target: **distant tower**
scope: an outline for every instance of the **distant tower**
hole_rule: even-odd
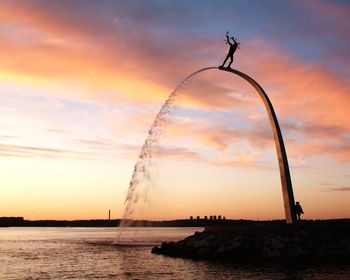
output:
[[[200,216],[197,216],[197,220],[200,220]]]
[[[193,216],[190,216],[190,220],[193,220]]]
[[[111,210],[109,210],[108,219],[109,220],[110,220],[111,214]]]

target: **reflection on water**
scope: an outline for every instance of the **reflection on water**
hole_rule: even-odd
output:
[[[317,279],[321,280],[330,279],[350,279],[350,265],[346,264],[340,265],[329,265],[307,266],[287,264],[281,265],[234,265],[226,263],[203,261],[196,261],[150,254],[151,244],[158,244],[163,241],[180,239],[202,229],[194,228],[126,228],[123,233],[122,246],[114,244],[118,229],[112,228],[0,228],[0,279],[97,279],[217,279]],[[136,242],[137,246],[130,246]]]

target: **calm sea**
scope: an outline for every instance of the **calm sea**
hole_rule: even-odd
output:
[[[173,280],[180,279],[254,279],[318,279],[322,280],[331,279],[350,279],[350,265],[300,265],[295,264],[273,265],[236,265],[219,262],[199,261],[161,256],[151,254],[151,247],[164,241],[181,239],[197,231],[201,231],[201,228],[125,228],[119,241],[119,245],[114,244],[119,233],[117,228],[0,228],[0,279],[169,279]]]

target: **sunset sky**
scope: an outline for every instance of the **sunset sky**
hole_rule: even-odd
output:
[[[201,68],[221,65],[229,48],[223,41],[226,31],[238,38],[241,46],[235,55],[233,67],[251,76],[258,81],[270,97],[279,119],[289,159],[295,199],[301,202],[307,219],[350,217],[350,3],[346,1],[113,1],[12,1],[0,0],[0,216],[22,216],[28,219],[75,219],[106,218],[110,208],[114,219],[122,217],[123,205],[136,159],[154,118],[169,94],[186,76]],[[195,77],[181,92],[160,140],[162,155],[156,161],[153,172],[155,176],[142,217],[152,219],[173,219],[201,215],[223,215],[230,218],[265,219],[284,218],[284,214],[278,164],[270,126],[263,104],[254,90],[242,79],[218,70],[210,70]]]

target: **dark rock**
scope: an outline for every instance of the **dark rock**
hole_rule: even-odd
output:
[[[197,232],[193,235],[183,240],[176,242],[165,242],[159,247],[154,247],[151,253],[158,254],[162,254],[177,257],[209,259],[222,259],[234,261],[241,260],[249,261],[252,260],[267,260],[282,261],[291,259],[304,261],[315,260],[350,259],[350,225],[349,220],[335,224],[331,224],[319,222],[310,222],[293,225],[282,224],[274,225],[262,225],[253,226],[249,225],[237,227],[226,227],[221,229],[217,226],[212,232],[209,228],[202,232]]]

